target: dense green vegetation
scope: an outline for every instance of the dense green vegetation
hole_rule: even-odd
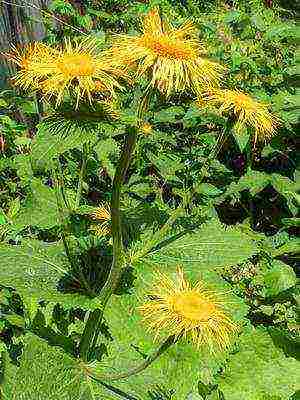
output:
[[[222,114],[216,105],[198,98],[188,90],[166,97],[157,87],[146,97],[147,78],[143,77],[133,83],[121,78],[120,82],[125,88],[109,106],[96,93],[92,103],[80,102],[79,108],[68,96],[58,105],[44,98],[39,90],[24,90],[12,84],[0,92],[0,353],[0,398],[5,400],[110,399],[154,400],[295,400],[300,398],[299,290],[297,286],[299,241],[299,159],[296,154],[299,95],[296,88],[296,32],[293,3],[255,0],[225,1],[153,0],[147,1],[111,0],[78,2],[55,0],[41,13],[46,32],[43,42],[51,46],[61,44],[66,37],[73,41],[92,36],[101,50],[108,50],[118,33],[137,34],[140,30],[140,18],[157,6],[176,28],[188,20],[193,21],[208,58],[227,67],[221,87],[240,90],[269,105],[270,110],[280,121],[273,136],[258,140],[250,128],[235,129],[233,116]],[[198,349],[189,338],[181,338],[155,355],[161,340],[155,341],[153,332],[147,330],[138,308],[146,301],[155,300],[150,295],[158,271],[174,279],[179,265],[190,282],[201,280],[210,290],[224,293],[225,308],[238,328],[229,347],[212,351],[205,344]],[[137,142],[128,169],[124,164],[131,136],[137,132]],[[150,359],[152,354],[155,360],[138,374],[131,369]],[[121,272],[113,283],[109,271],[117,265]],[[121,223],[116,227],[115,211],[111,219],[110,210],[120,210]],[[141,104],[149,102],[141,114]],[[111,378],[123,373],[129,377]],[[120,204],[115,200],[120,189]]]

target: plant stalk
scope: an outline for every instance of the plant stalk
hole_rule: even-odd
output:
[[[136,145],[137,137],[142,116],[146,109],[150,98],[151,86],[149,85],[141,99],[137,114],[138,124],[134,127],[128,127],[121,156],[118,163],[113,181],[111,204],[111,227],[113,243],[113,259],[112,264],[108,278],[104,286],[101,291],[99,298],[102,308],[94,310],[89,316],[81,340],[79,347],[81,358],[85,361],[89,360],[91,353],[96,346],[101,327],[104,310],[110,298],[117,286],[122,272],[122,268],[124,260],[124,251],[122,237],[122,227],[120,211],[120,199],[122,186]]]
[[[96,380],[113,381],[124,379],[137,374],[143,371],[149,366],[164,353],[174,344],[178,341],[180,337],[173,335],[167,338],[153,353],[146,357],[146,359],[140,364],[126,371],[120,373],[103,375],[93,373],[92,371],[85,367],[87,374],[92,378]]]

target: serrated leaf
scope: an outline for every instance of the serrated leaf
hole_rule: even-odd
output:
[[[16,289],[20,295],[24,297],[26,303],[27,299],[38,301],[43,299],[52,303],[61,302],[66,308],[77,307],[92,309],[100,307],[97,298],[91,299],[82,295],[72,294],[64,294],[58,290],[58,285],[61,278],[65,276],[68,272],[65,266],[67,262],[64,255],[62,243],[44,243],[37,240],[24,240],[21,245],[14,245],[0,244],[0,257],[2,261],[0,271],[0,282],[2,285]]]
[[[149,153],[148,156],[150,160],[155,166],[166,180],[174,180],[179,181],[175,174],[180,169],[184,168],[184,164],[174,155],[170,154],[168,155],[164,154],[160,154],[159,157],[152,153]]]
[[[296,275],[292,268],[286,264],[278,260],[272,260],[272,268],[265,273],[264,278],[266,294],[268,296],[276,296],[281,292],[295,285],[297,281]]]
[[[112,178],[114,177],[115,170],[115,166],[112,162],[112,160],[117,158],[120,150],[118,145],[115,140],[111,139],[113,138],[107,138],[109,139],[102,140],[96,145],[94,149],[97,154],[98,158],[102,165],[107,171],[108,175]]]
[[[299,252],[300,246],[300,239],[296,238],[292,239],[287,243],[272,251],[272,255],[273,257],[277,257],[281,255],[292,253],[293,254]]]
[[[192,233],[189,233],[174,241],[160,250],[157,256],[161,259],[166,261],[168,260],[180,263],[192,263],[198,266],[196,268],[211,269],[234,265],[243,262],[257,252],[257,248],[255,242],[246,234],[240,230],[238,226],[224,228],[217,219],[214,219],[200,227],[200,229]]]
[[[271,398],[282,400],[287,400],[295,391],[300,389],[300,363],[293,358],[289,358],[279,349],[275,345],[266,330],[262,329],[251,329],[240,337],[240,351],[231,356],[227,367],[222,375],[218,379],[219,387],[224,394],[226,399],[235,400],[242,400],[247,393],[247,400],[265,400]]]

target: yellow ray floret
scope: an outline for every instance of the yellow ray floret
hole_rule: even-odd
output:
[[[148,323],[151,329],[156,330],[156,337],[162,331],[166,331],[170,335],[175,335],[175,337],[190,337],[193,342],[198,348],[203,345],[208,347],[212,352],[217,347],[221,350],[226,349],[230,344],[232,338],[237,331],[237,327],[231,320],[224,310],[224,302],[217,293],[210,291],[204,287],[203,283],[199,282],[192,286],[185,278],[182,269],[178,268],[176,278],[174,281],[164,274],[159,274],[156,284],[150,294],[151,300],[139,308],[144,318],[144,321]]]
[[[121,35],[116,39],[113,49],[116,58],[124,60],[124,64],[134,66],[138,77],[145,75],[146,77],[150,76],[152,86],[157,88],[168,96],[174,91],[179,91],[190,90],[196,93],[202,92],[204,88],[217,85],[220,79],[221,73],[224,72],[224,67],[216,63],[210,61],[200,56],[204,51],[196,36],[196,32],[192,23],[188,22],[184,24],[179,28],[175,28],[170,25],[166,21],[162,21],[157,7],[147,14],[142,23],[142,34],[138,36]]]
[[[90,214],[89,213],[90,218],[91,218],[97,222],[97,224],[92,224],[90,228],[91,232],[92,230],[96,236],[105,236],[109,234],[110,234],[111,230],[110,225],[111,219],[111,215],[109,207],[104,205],[100,205],[97,209]]]
[[[55,97],[57,104],[60,104],[66,92],[75,94],[77,100],[76,105],[78,107],[79,100],[85,97],[91,102],[92,92],[102,92],[111,97],[115,97],[115,89],[121,87],[116,78],[125,76],[124,69],[116,65],[115,59],[113,63],[110,51],[98,52],[96,40],[92,38],[88,38],[72,44],[70,40],[65,40],[64,46],[55,48],[42,44],[30,44],[23,52],[16,51],[8,55],[9,60],[15,63],[19,66],[19,71],[15,79],[15,84],[25,89],[31,88],[38,89],[48,97]]]
[[[238,90],[218,90],[210,94],[207,99],[211,102],[218,105],[221,113],[232,113],[236,119],[236,125],[235,127],[238,134],[246,126],[253,128],[255,132],[255,140],[257,139],[265,141],[275,134],[275,131],[279,124],[279,119],[268,110],[268,105],[257,101],[250,96]]]

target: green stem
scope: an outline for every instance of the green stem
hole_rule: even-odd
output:
[[[108,375],[99,375],[94,373],[88,369],[86,369],[89,376],[96,380],[113,381],[124,379],[137,374],[143,371],[149,366],[167,350],[180,339],[174,335],[172,335],[165,340],[153,353],[146,357],[146,359],[140,364],[124,372]]]
[[[81,169],[80,169],[78,185],[77,190],[75,204],[75,209],[77,209],[79,207],[82,194],[83,184],[84,179],[85,175],[87,160],[87,155],[88,153],[86,144],[83,144],[83,151]]]
[[[80,345],[80,354],[84,361],[88,360],[92,349],[96,343],[100,328],[104,309],[110,297],[118,284],[123,265],[124,253],[122,238],[122,231],[120,211],[120,198],[122,185],[124,181],[136,143],[137,135],[137,128],[133,127],[130,127],[126,136],[122,154],[117,167],[113,182],[111,205],[111,216],[113,247],[113,259],[111,269],[107,280],[101,292],[99,301],[101,301],[102,309],[96,309],[90,314],[83,333]]]
[[[122,186],[136,145],[138,131],[142,116],[149,102],[151,86],[149,85],[141,99],[137,113],[138,123],[138,127],[128,127],[124,145],[120,159],[117,166],[113,182],[111,205],[111,227],[113,243],[113,259],[112,264],[108,278],[104,286],[101,291],[99,298],[102,308],[94,310],[89,316],[86,325],[84,329],[79,347],[81,358],[85,361],[89,360],[91,353],[96,345],[101,326],[104,310],[110,298],[118,284],[122,270],[124,259],[124,251],[122,237],[122,228],[120,212],[120,199]]]

